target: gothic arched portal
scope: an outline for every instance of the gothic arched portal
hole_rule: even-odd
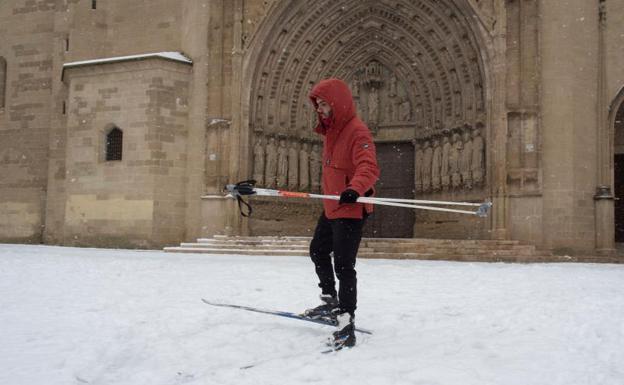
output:
[[[359,114],[368,124],[380,149],[380,166],[409,170],[408,179],[392,184],[392,195],[398,197],[448,197],[468,199],[482,199],[489,195],[487,188],[489,177],[486,164],[489,129],[487,56],[479,35],[484,29],[468,0],[404,0],[384,1],[376,0],[308,1],[298,0],[275,5],[265,21],[265,28],[252,39],[246,62],[248,84],[243,83],[243,98],[248,98],[248,120],[243,119],[242,135],[249,134],[249,170],[268,187],[284,187],[318,190],[318,166],[310,150],[320,142],[312,130],[315,116],[307,98],[310,88],[322,78],[337,77],[350,83]],[[413,218],[402,218],[399,222],[414,222]],[[385,191],[382,177],[380,193]]]
[[[622,198],[624,195],[624,87],[613,106],[613,116],[611,119],[614,136],[613,178],[614,194],[615,198],[614,203],[614,241],[617,243],[624,243],[624,201]]]

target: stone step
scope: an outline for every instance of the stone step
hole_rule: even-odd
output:
[[[362,243],[373,246],[385,247],[392,246],[396,246],[431,245],[448,245],[465,247],[478,246],[498,246],[496,247],[508,246],[523,245],[518,241],[481,240],[452,240],[430,239],[416,239],[408,241],[402,239],[393,241],[374,239],[376,240],[363,239]]]
[[[551,262],[552,258],[544,256],[526,255],[521,254],[505,255],[495,255],[491,254],[482,256],[461,254],[439,254],[417,253],[398,253],[376,252],[365,252],[363,253],[358,253],[358,258],[369,259],[389,259],[406,260],[410,259],[417,260],[446,261],[485,262],[535,262],[542,258]],[[212,255],[278,256],[293,256],[308,257],[307,252],[303,252],[284,250],[268,250],[246,249],[218,249],[196,248],[174,247],[167,247],[164,251],[179,253],[192,253]]]
[[[362,258],[439,260],[482,262],[523,262],[556,261],[558,259],[547,253],[538,252],[533,245],[522,245],[519,241],[483,240],[457,240],[449,239],[363,238],[357,257]],[[299,256],[307,257],[311,237],[265,236],[260,237],[252,236],[216,236],[212,238],[201,238],[195,243],[183,243],[178,247],[169,247],[164,249],[168,252],[237,255],[252,255]]]
[[[494,240],[472,239],[444,239],[422,238],[363,238],[361,243],[373,243],[382,245],[389,244],[458,244],[467,245],[471,244],[496,245],[520,245],[521,243],[516,240]],[[215,235],[213,238],[198,238],[197,243],[208,242],[218,240],[223,240],[232,242],[249,242],[253,243],[260,242],[310,242],[312,237],[304,236],[236,236]]]
[[[196,243],[201,244],[205,244],[209,245],[216,244],[244,245],[302,245],[309,245],[310,241],[300,241],[278,240],[237,240],[215,239],[211,239],[199,238]]]
[[[536,254],[532,252],[528,253],[511,250],[485,251],[460,252],[454,251],[445,252],[438,250],[436,252],[416,251],[405,251],[399,252],[391,250],[384,250],[380,251],[367,248],[359,248],[358,256],[364,258],[370,257],[374,258],[385,255],[393,255],[397,256],[402,255],[408,256],[412,255],[429,256],[439,256],[444,259],[453,258],[459,258],[463,256],[474,256],[478,257],[490,255],[496,257],[530,256]],[[256,247],[252,248],[245,248],[232,246],[224,247],[205,246],[205,245],[184,243],[178,247],[166,247],[165,251],[193,252],[202,253],[228,253],[226,254],[239,253],[249,255],[255,253],[259,255],[272,255],[272,253],[276,253],[280,255],[308,255],[308,249],[276,248],[267,247],[261,248]]]
[[[476,244],[472,245],[409,245],[403,244],[398,246],[394,245],[389,245],[385,247],[380,247],[377,245],[363,244],[359,251],[385,252],[398,253],[418,253],[433,254],[437,253],[450,254],[484,254],[496,252],[508,252],[512,253],[525,254],[534,252],[534,246],[526,245],[501,245],[497,247],[496,245],[480,245]],[[211,242],[191,243],[182,243],[181,247],[228,248],[247,248],[251,247],[259,249],[282,249],[307,250],[310,244],[306,243],[296,243],[280,242],[276,243],[266,242],[252,242],[248,241],[241,243],[236,242],[215,241]]]
[[[298,241],[305,240],[309,241],[313,237],[303,236],[260,236],[262,237],[256,236],[234,236],[220,235],[216,235],[211,238],[199,238],[202,239],[219,239],[242,240],[256,240],[260,239],[273,240],[293,240]]]
[[[410,247],[410,248],[422,246],[431,247],[479,248],[510,248],[518,246],[527,247],[515,241],[461,240],[457,241],[453,240],[424,240],[420,239],[409,242],[405,241],[398,241],[392,242],[376,240],[363,240],[361,244],[370,247],[377,248],[400,247]],[[311,239],[303,240],[269,239],[229,239],[223,238],[219,239],[201,238],[195,243],[206,244],[220,244],[243,245],[264,245],[268,244],[283,245],[309,245]]]
[[[501,251],[511,251],[521,253],[531,253],[536,249],[532,246],[520,246],[522,245],[510,246],[506,245],[501,247],[489,246],[456,247],[452,246],[410,246],[396,247],[392,246],[388,247],[381,247],[366,245],[367,247],[377,251],[408,252],[419,252],[434,253],[438,251],[443,252],[451,252],[459,254],[466,253],[492,252]]]
[[[289,244],[272,244],[268,243],[260,244],[245,244],[223,243],[181,243],[180,247],[188,247],[211,248],[232,248],[255,249],[284,249],[305,250],[309,250],[309,245]]]
[[[179,247],[186,248],[217,249],[248,250],[282,250],[303,251],[307,254],[309,251],[309,245],[295,245],[281,244],[249,245],[238,245],[214,243],[209,244],[205,243],[182,243]],[[363,252],[373,252],[373,249],[364,247],[360,247],[359,250]]]
[[[189,247],[168,247],[164,248],[164,252],[187,253],[191,253],[206,254],[219,255],[223,254],[228,255],[240,255],[281,256],[308,256],[308,251],[294,250],[288,250],[270,249],[266,250],[250,249],[221,249],[211,248]]]
[[[501,255],[530,254],[534,252],[534,246],[515,246],[511,247],[507,246],[500,248],[495,248],[491,246],[485,247],[474,246],[469,248],[455,247],[446,247],[442,246],[434,247],[429,246],[425,247],[411,247],[389,247],[385,248],[371,247],[360,247],[359,252],[362,253],[370,252],[387,253],[406,253],[456,255],[483,255],[492,254]],[[180,246],[184,248],[226,249],[249,249],[251,245],[255,250],[285,250],[302,251],[307,253],[309,245],[272,244],[268,243],[255,245],[223,243],[213,242],[215,243],[182,243]]]

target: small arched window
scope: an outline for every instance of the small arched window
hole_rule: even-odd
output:
[[[113,127],[108,133],[106,137],[106,161],[118,161],[122,160],[123,138],[123,131],[117,127]]]
[[[4,108],[6,99],[5,97],[6,93],[7,75],[7,64],[6,60],[2,57],[0,57],[0,109]]]

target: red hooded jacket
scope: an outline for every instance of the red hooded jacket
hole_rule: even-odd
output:
[[[317,97],[331,105],[332,117],[324,122],[319,112],[319,123],[314,131],[324,136],[322,176],[322,185],[324,194],[331,195],[339,195],[346,189],[356,190],[361,196],[372,196],[373,187],[379,176],[379,169],[377,163],[375,146],[369,129],[357,116],[351,92],[347,84],[340,79],[327,79],[319,82],[312,90],[309,96],[316,110],[318,110]],[[363,218],[363,209],[370,214],[373,210],[373,205],[357,203],[340,205],[338,201],[330,200],[324,200],[324,211],[327,219],[346,218]]]

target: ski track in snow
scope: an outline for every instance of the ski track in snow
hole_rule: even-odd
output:
[[[200,298],[226,303],[297,312],[319,303],[313,265],[307,258],[186,255],[149,251],[113,250],[0,244],[0,385],[130,384],[134,385],[209,384],[355,384],[477,385],[624,385],[624,266],[583,264],[504,264],[374,260],[358,260],[359,298],[356,325],[373,330],[374,336],[358,334],[358,345],[353,349],[321,355],[333,328],[279,317],[205,305]]]

